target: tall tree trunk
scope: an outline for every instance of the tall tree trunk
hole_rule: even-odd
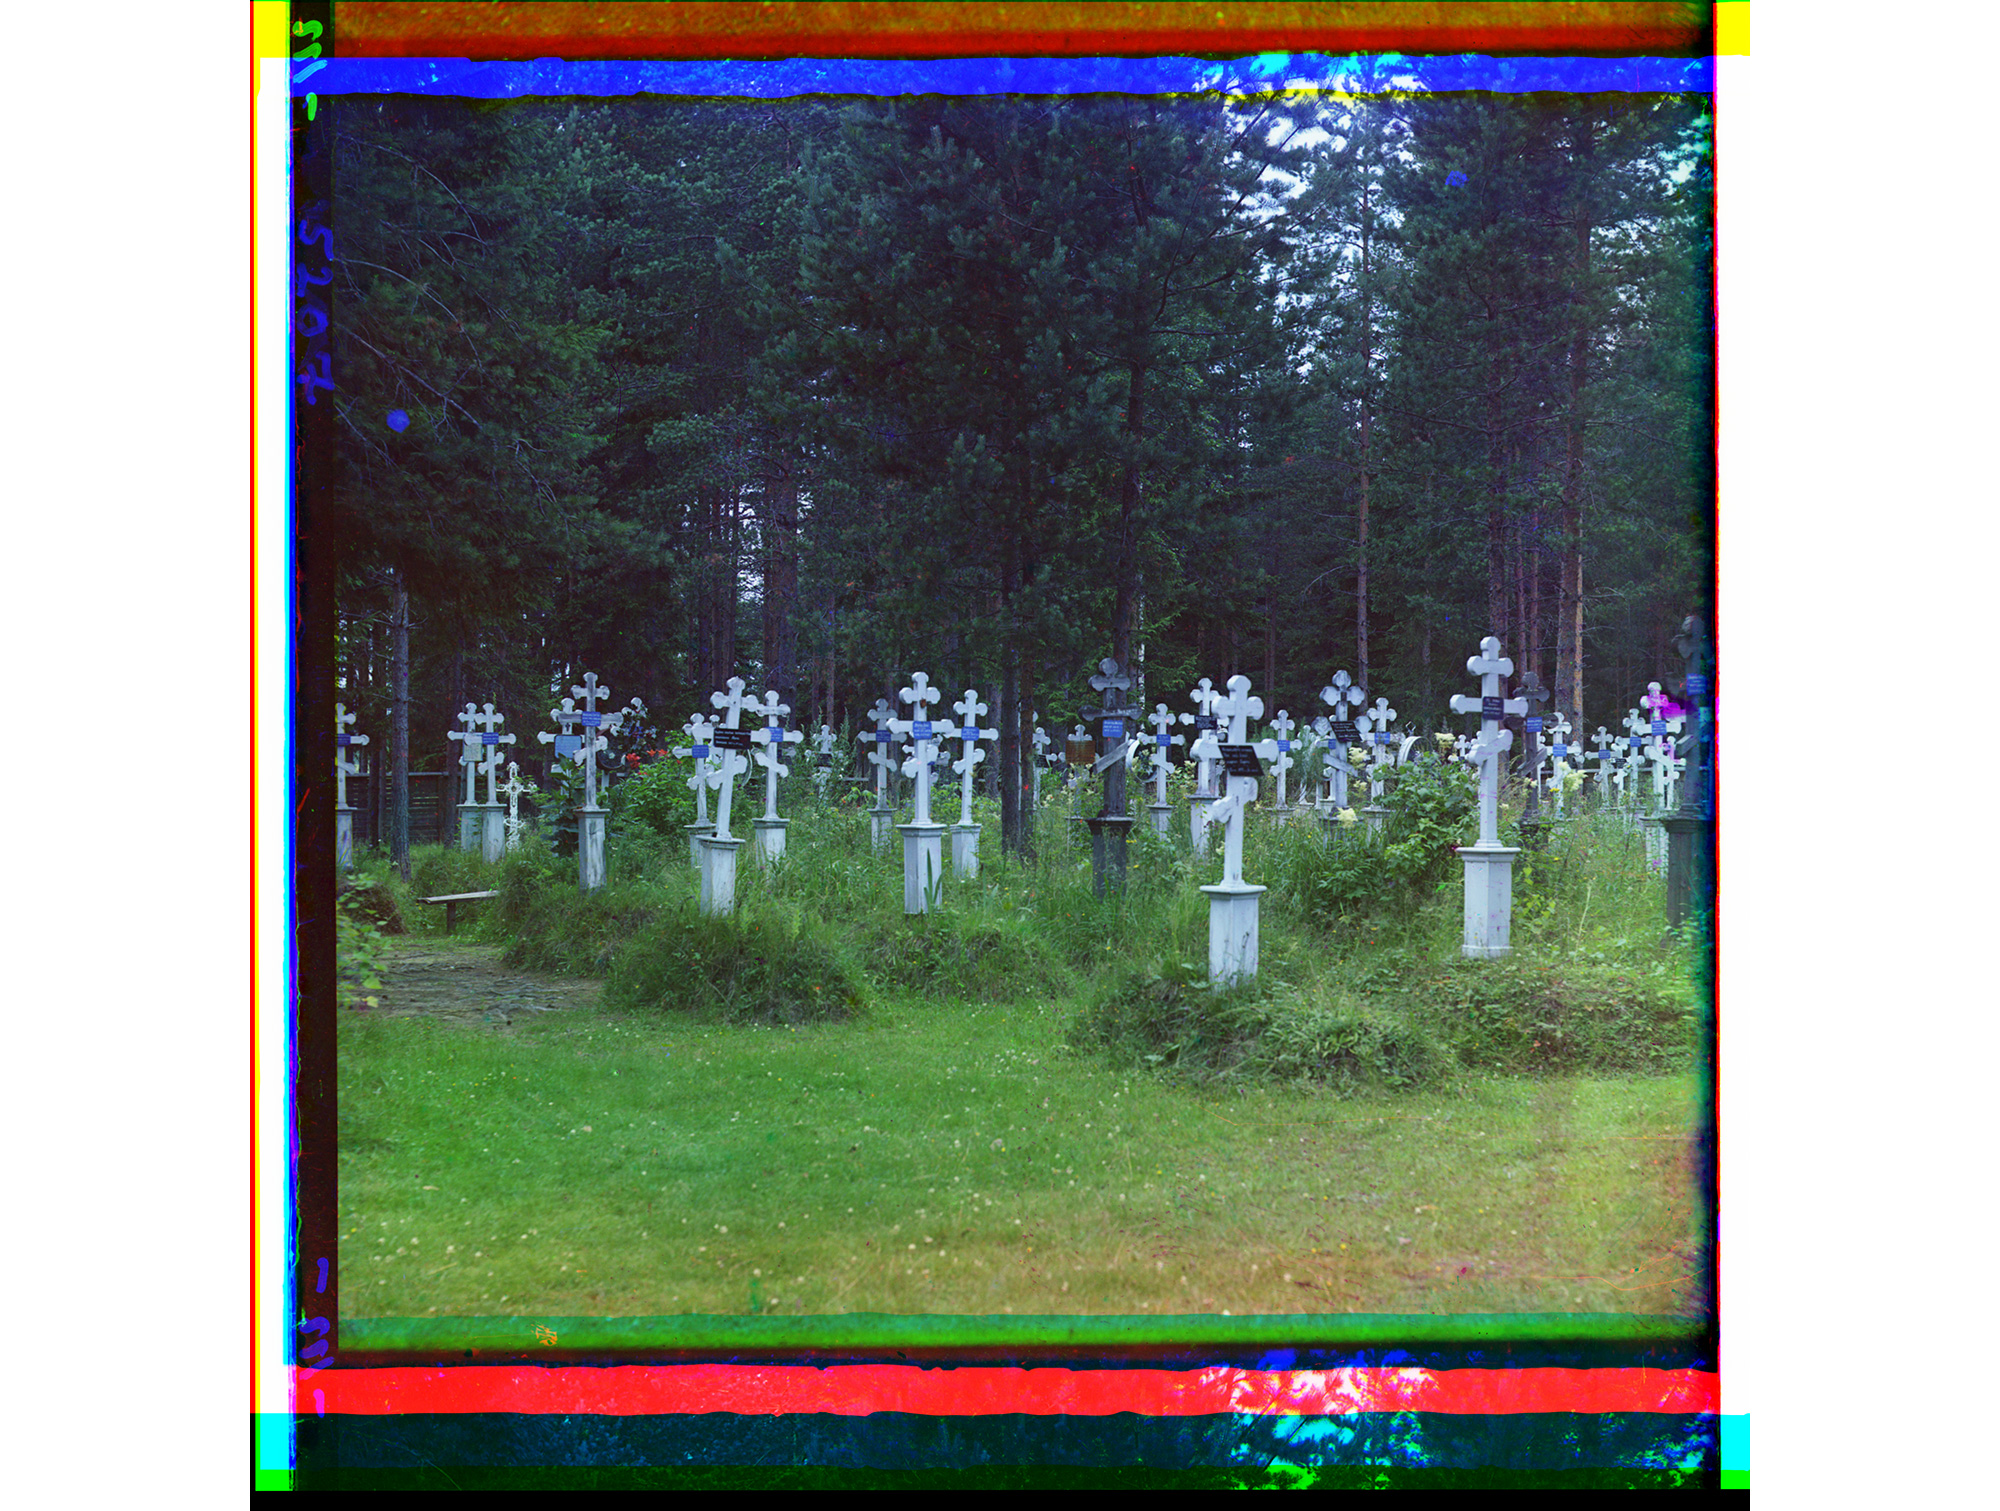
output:
[[[389,795],[389,840],[392,860],[405,884],[411,881],[409,775],[410,697],[409,602],[404,575],[399,568],[393,572],[393,615],[391,623],[391,709]]]
[[[1115,565],[1115,589],[1111,653],[1123,668],[1131,667],[1135,611],[1140,588],[1137,546],[1141,493],[1137,449],[1142,437],[1147,368],[1135,362],[1129,367],[1128,398],[1124,427],[1133,453],[1127,457],[1120,488],[1120,510]]]
[[[796,662],[797,585],[797,520],[798,484],[795,476],[779,471],[764,479],[763,562],[763,653],[766,685],[779,693],[781,699],[796,710],[795,722],[805,722],[808,717],[800,692]]]
[[[1019,692],[1016,700],[1019,760],[1016,788],[1019,797],[1020,813],[1015,839],[1018,854],[1024,862],[1031,862],[1035,854],[1036,813],[1030,801],[1034,779],[1028,768],[1038,758],[1032,740],[1038,693],[1033,654],[1017,655]]]
[[[1489,626],[1484,633],[1498,637],[1503,645],[1503,655],[1510,645],[1506,564],[1505,462],[1498,382],[1498,356],[1487,397],[1488,463],[1488,495],[1486,513],[1487,561],[1487,606]]]
[[[1372,288],[1369,282],[1371,267],[1372,215],[1371,181],[1364,178],[1361,237],[1362,319],[1362,369],[1356,548],[1356,634],[1358,677],[1363,688],[1369,686],[1369,633],[1368,544],[1370,471],[1372,346]]]
[[[1575,323],[1569,351],[1569,400],[1565,431],[1565,470],[1563,490],[1563,521],[1562,598],[1559,610],[1557,679],[1559,701],[1581,720],[1583,671],[1582,520],[1589,336],[1584,306],[1589,297],[1591,223],[1586,208],[1579,205],[1573,231]],[[1592,149],[1588,123],[1584,124],[1578,146],[1580,178]]]
[[[1539,681],[1544,673],[1540,658],[1543,641],[1543,620],[1541,605],[1540,514],[1531,515],[1526,554],[1527,596],[1523,611],[1523,623],[1526,628],[1526,665]]]

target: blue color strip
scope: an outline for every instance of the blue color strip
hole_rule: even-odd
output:
[[[436,58],[332,58],[307,81],[294,80],[294,93],[327,96],[390,93],[491,98],[653,95],[769,99],[814,95],[1001,95],[1265,93],[1280,89],[1413,92],[1482,91],[1502,93],[1713,92],[1714,58],[1625,57],[1496,58],[1485,55],[1347,58],[1316,54],[1276,54],[1224,61],[1189,58],[983,58],[928,60],[796,59],[769,61],[689,60],[646,62],[545,59],[515,63]]]

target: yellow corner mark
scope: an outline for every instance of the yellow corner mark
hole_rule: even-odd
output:
[[[293,49],[290,37],[290,0],[252,0],[252,59],[287,58]]]
[[[1750,5],[1747,0],[1719,0],[1714,5],[1714,38],[1715,54],[1747,56],[1750,52]]]

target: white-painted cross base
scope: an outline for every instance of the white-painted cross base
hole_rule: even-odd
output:
[[[336,865],[340,871],[351,869],[353,844],[353,808],[336,809]]]
[[[698,822],[684,826],[689,842],[690,865],[699,869],[701,863],[701,848],[703,839],[714,836],[715,826],[713,821]]]
[[[577,810],[579,858],[579,886],[582,891],[594,891],[605,885],[605,836],[606,810],[584,807]]]
[[[977,877],[979,869],[979,849],[982,826],[977,823],[951,825],[951,850],[953,875],[960,880],[970,880]]]
[[[1193,853],[1197,856],[1206,856],[1209,852],[1209,810],[1217,800],[1214,795],[1204,795],[1197,793],[1188,799],[1190,806],[1190,828]]]
[[[481,810],[477,804],[460,804],[458,811],[459,825],[458,847],[461,852],[473,852],[481,849],[482,839],[482,825]]]
[[[1210,898],[1209,935],[1209,979],[1216,984],[1231,984],[1254,978],[1258,969],[1260,896],[1267,889],[1262,885],[1228,882],[1200,887]]]
[[[761,817],[753,820],[755,843],[755,854],[760,863],[770,865],[782,860],[785,852],[786,829],[790,821],[782,818]]]
[[[934,898],[940,895],[943,880],[942,837],[948,826],[934,823],[911,823],[897,826],[904,838],[904,904],[906,916],[927,913]]]
[[[1372,832],[1381,833],[1390,810],[1377,804],[1372,803],[1361,810],[1360,817],[1364,819]]]
[[[1154,828],[1162,837],[1171,836],[1173,806],[1162,802],[1148,805],[1147,812]]]
[[[879,853],[889,848],[895,825],[896,809],[886,806],[869,809],[871,847]]]
[[[725,916],[733,914],[738,855],[748,841],[736,838],[720,839],[710,835],[700,840],[701,850],[699,893],[699,909],[705,916]]]
[[[1465,846],[1458,849],[1458,857],[1464,864],[1464,934],[1462,950],[1464,957],[1478,959],[1498,958],[1510,954],[1511,874],[1517,848]]]
[[[487,862],[496,864],[503,860],[507,850],[506,833],[506,810],[501,804],[492,803],[480,806],[482,842],[481,847],[483,859]]]

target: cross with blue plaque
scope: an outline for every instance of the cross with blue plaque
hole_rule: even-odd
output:
[[[1276,755],[1272,765],[1272,771],[1276,781],[1276,797],[1273,812],[1289,812],[1287,797],[1287,775],[1294,763],[1289,753],[1293,746],[1289,737],[1297,727],[1286,709],[1281,708],[1268,726],[1275,734],[1274,741]]]
[[[696,771],[687,784],[696,795],[698,823],[708,823],[707,791],[720,784],[720,775],[710,770],[711,743],[715,724],[698,711],[684,723],[683,730],[689,737],[689,744],[672,748],[671,754],[678,758],[693,757]]]
[[[916,780],[914,825],[928,827],[933,823],[930,810],[931,785],[935,759],[932,722],[925,717],[926,705],[941,701],[941,690],[931,686],[926,673],[912,673],[911,685],[898,691],[899,701],[911,705],[912,718],[891,720],[891,726],[897,733],[909,736],[912,746],[911,754],[902,766],[902,773]]]
[[[977,747],[980,740],[999,740],[999,728],[981,729],[976,721],[988,712],[988,706],[978,698],[976,689],[967,688],[961,700],[952,707],[962,720],[956,736],[963,741],[961,758],[953,763],[952,770],[961,775],[962,787],[961,827],[972,826],[972,788],[974,769],[984,758],[984,752]]]
[[[1166,782],[1170,768],[1169,752],[1172,745],[1184,743],[1184,737],[1177,733],[1169,735],[1175,719],[1165,703],[1158,703],[1149,720],[1155,731],[1153,745],[1151,770],[1155,780],[1155,804],[1163,807],[1166,803]]]
[[[1467,672],[1482,678],[1481,696],[1452,695],[1449,705],[1456,714],[1478,713],[1481,718],[1481,730],[1468,755],[1479,768],[1480,837],[1476,848],[1498,849],[1498,760],[1512,745],[1512,732],[1500,722],[1508,715],[1525,715],[1529,705],[1524,698],[1506,698],[1501,690],[1501,679],[1513,675],[1513,661],[1501,655],[1501,645],[1496,636],[1483,637],[1478,655],[1467,659]]]
[[[348,806],[345,795],[345,782],[348,775],[359,775],[359,759],[351,761],[340,753],[340,749],[368,745],[369,736],[349,734],[344,727],[354,723],[358,715],[345,709],[343,704],[336,702],[335,726],[337,750],[335,764],[337,791],[336,807],[341,810]]]

